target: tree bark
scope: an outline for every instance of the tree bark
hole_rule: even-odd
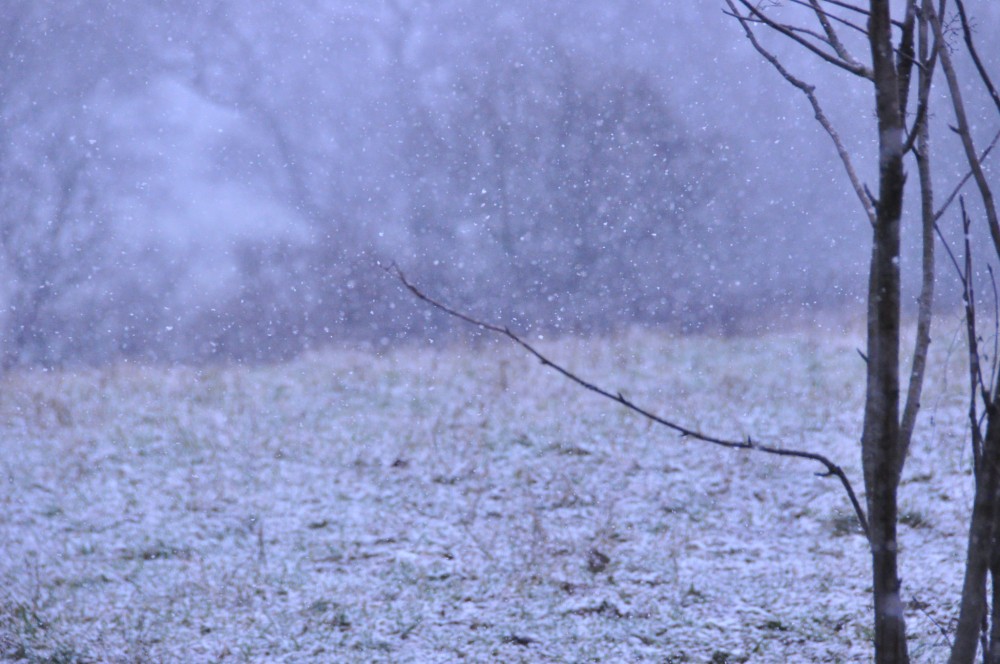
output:
[[[968,541],[968,548],[959,619],[948,664],[972,664],[976,656],[986,608],[986,576],[989,568],[998,481],[997,463],[1000,459],[1000,423],[996,409],[1000,404],[988,404],[988,420],[987,431],[984,441],[983,456],[976,482],[976,488]]]
[[[935,284],[935,236],[934,197],[928,115],[930,89],[937,56],[930,49],[930,27],[926,19],[922,18],[918,20],[918,53],[920,65],[918,77],[918,102],[915,119],[911,132],[919,175],[921,214],[921,289],[918,299],[917,327],[906,399],[901,418],[900,438],[901,442],[900,462],[904,464],[911,443],[919,409],[930,343]],[[932,0],[921,0],[924,6],[929,5]],[[909,56],[913,57],[912,48]]]
[[[897,549],[897,493],[901,468],[899,355],[900,347],[900,226],[905,176],[903,169],[904,130],[898,76],[892,43],[889,0],[871,0],[868,26],[874,77],[879,145],[879,190],[874,228],[868,299],[867,387],[862,442],[862,455],[871,531],[870,543],[873,563],[873,586],[875,617],[875,656],[880,664],[899,664],[908,662],[905,622],[898,575]]]
[[[990,629],[986,646],[986,655],[985,660],[991,664],[1000,664],[1000,582],[1000,542],[997,537],[1000,532],[1000,494],[1000,482],[997,478],[997,470],[996,465],[1000,460],[994,457],[999,456],[1000,449],[995,449],[993,463],[994,484],[992,498],[992,519],[990,563],[990,577],[992,584],[992,602],[990,619],[989,623]],[[991,420],[995,427],[998,423]]]

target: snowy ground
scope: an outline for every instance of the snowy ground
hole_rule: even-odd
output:
[[[125,366],[99,371],[18,374],[0,381],[0,659],[33,661],[602,662],[869,662],[870,587],[865,544],[853,528],[846,499],[834,481],[815,477],[810,463],[726,451],[686,442],[578,389],[506,346],[490,343],[439,350],[411,349],[388,353],[324,352],[281,366],[159,369]],[[678,339],[635,333],[611,340],[545,342],[544,349],[583,374],[703,430],[821,451],[843,464],[858,485],[862,368],[856,335],[827,332],[820,338],[775,337],[752,340]],[[941,326],[922,419],[902,489],[904,579],[914,661],[942,662],[957,602],[970,482],[959,351],[945,358],[952,327]]]

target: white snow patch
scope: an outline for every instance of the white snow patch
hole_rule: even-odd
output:
[[[709,448],[655,427],[577,388],[506,346],[389,353],[324,352],[279,367],[162,369],[123,365],[101,371],[11,374],[0,384],[0,658],[119,661],[576,661],[868,661],[871,655],[870,574],[866,547],[837,482],[815,478],[811,463]],[[842,465],[857,484],[863,374],[855,336],[737,340],[674,338],[634,332],[619,339],[546,341],[545,352],[639,403],[708,432],[823,452]],[[955,616],[971,481],[965,443],[961,359],[937,357],[929,374],[924,413],[902,489],[903,598],[915,662],[941,661],[947,650],[936,624],[949,625]]]

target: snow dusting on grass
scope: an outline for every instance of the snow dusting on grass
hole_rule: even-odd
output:
[[[680,438],[574,386],[507,346],[486,343],[438,350],[407,348],[386,353],[327,351],[271,367],[156,368],[121,365],[106,370],[17,373],[0,380],[0,657],[6,661],[571,662],[870,662],[870,576],[866,546],[838,482],[813,475],[822,468],[808,462],[723,450]],[[589,379],[705,431],[822,452],[843,465],[861,492],[858,445],[864,375],[856,334],[746,339],[673,338],[635,332],[614,339],[546,341],[543,350]],[[914,661],[942,662],[957,607],[971,485],[960,351],[947,358],[942,346],[930,371],[923,412],[901,492],[903,577]]]

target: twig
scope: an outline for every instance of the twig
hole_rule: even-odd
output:
[[[748,17],[740,14],[731,0],[725,0],[740,24],[754,48],[776,69],[783,78],[806,95],[813,109],[816,119],[828,134],[832,140],[854,190],[873,227],[876,223],[876,214],[872,197],[858,176],[850,157],[837,132],[823,110],[815,94],[815,88],[796,77],[788,71],[776,56],[762,46],[757,39],[753,31],[747,23]]]
[[[850,481],[842,468],[822,454],[762,444],[750,438],[743,440],[726,439],[702,433],[649,411],[633,402],[619,391],[613,392],[586,380],[550,359],[529,343],[508,328],[477,319],[429,296],[408,280],[399,266],[394,263],[388,267],[384,267],[387,273],[396,277],[416,298],[445,313],[471,325],[505,337],[539,360],[543,366],[550,368],[570,381],[587,390],[617,403],[647,419],[679,433],[683,437],[730,449],[753,450],[777,456],[791,457],[815,461],[824,467],[825,471],[816,474],[821,477],[836,477],[841,483],[858,518],[865,536],[869,538],[868,520]]]
[[[1000,344],[1000,307],[1000,295],[998,291],[995,275],[991,264],[987,263],[986,267],[989,274],[993,297],[994,331],[993,339],[994,343],[994,350],[992,361],[991,372],[989,382],[989,394],[991,404],[995,394],[997,370],[998,366],[998,352]]]
[[[797,34],[795,30],[791,30],[787,27],[774,21],[762,11],[746,0],[736,0],[741,4],[755,17],[777,32],[796,42],[829,63],[853,74],[870,80],[874,77],[870,69],[856,62],[849,62],[818,47],[811,42]],[[735,15],[739,13],[729,0],[726,0]],[[740,19],[743,24],[748,17],[744,16]]]
[[[955,115],[958,131],[969,167],[980,194],[988,226],[995,250],[1000,255],[1000,219],[991,187],[984,172],[982,160],[979,156],[974,144],[958,78],[948,48],[939,48],[941,64],[947,83],[951,102]],[[940,19],[930,4],[928,7],[929,19],[934,29],[937,41],[943,44],[943,30]]]
[[[904,154],[909,152],[914,149],[915,143],[919,134],[921,125],[925,122],[928,105],[925,98],[919,103],[913,125],[906,139],[902,150]]]
[[[918,298],[918,311],[916,331],[905,403],[900,422],[900,458],[904,464],[911,444],[921,400],[930,344],[935,285],[935,276],[934,191],[930,165],[930,142],[929,127],[926,120],[930,86],[936,62],[936,52],[928,53],[930,37],[926,22],[921,21],[917,33],[918,60],[932,66],[918,70],[918,117],[913,126],[910,139],[914,141],[914,148],[919,174],[921,234],[921,286]],[[908,5],[907,24],[911,26],[908,53],[913,54],[912,37],[915,5],[912,0]]]
[[[921,20],[919,24],[919,53],[916,61],[921,71],[918,96],[918,107],[911,131],[904,145],[904,153],[912,149],[922,132],[927,128],[930,91],[933,78],[933,74],[937,67],[939,49],[943,46],[935,37],[933,45],[928,49],[928,39],[934,31],[929,29],[926,21]],[[918,159],[923,159],[922,155],[918,155]]]
[[[821,13],[825,18],[842,24],[866,36],[868,35],[867,29],[861,26],[847,20],[842,17],[822,9],[818,4],[817,0],[791,0],[791,3],[814,9],[817,13]]]
[[[821,13],[825,17],[830,20],[841,24],[863,35],[867,38],[869,33],[867,29],[836,14],[820,8],[817,13]],[[821,41],[828,44],[833,45],[828,38],[820,37],[811,31],[791,26],[787,24],[782,24],[788,28],[812,34]],[[793,4],[800,5],[804,7],[813,8],[812,2],[817,0],[789,0]],[[919,68],[923,66],[919,61],[914,60],[908,55],[901,53],[896,49],[897,54],[907,60],[911,60],[913,64]],[[846,55],[845,60],[853,63],[858,62],[845,50],[845,54],[837,53],[843,57]],[[758,19],[751,19],[743,17],[754,23],[766,23]],[[897,27],[903,27],[902,23],[898,21],[892,21],[893,25]],[[738,18],[738,16],[724,10],[724,14]]]
[[[841,0],[823,0],[829,4],[850,10],[865,16],[867,17],[870,12],[862,7],[850,4]]]
[[[963,0],[956,0],[956,4],[958,9],[965,43],[982,81],[997,108],[1000,113],[1000,97],[993,83],[980,58],[972,37],[972,33],[971,26],[966,13]]]
[[[922,612],[925,616],[939,631],[944,641],[949,648],[951,647],[952,643],[949,633],[946,627],[942,624],[932,615],[926,609],[926,604],[918,599],[915,595],[911,595],[911,604]]]
[[[935,222],[942,217],[969,180],[973,177],[973,171],[970,169],[956,185],[940,208],[936,211],[934,216]],[[994,148],[1000,140],[1000,131],[998,131],[993,138],[985,150],[979,155],[979,162],[984,163]]]
[[[963,211],[963,226],[965,254],[964,259],[964,269],[959,263],[955,254],[943,234],[938,224],[934,226],[936,232],[950,259],[962,286],[968,357],[970,398],[968,413],[971,430],[973,459],[975,475],[978,477],[983,444],[981,425],[977,405],[977,394],[987,394],[983,384],[976,328],[976,319],[973,284],[971,282],[971,255],[969,250],[968,219],[964,212],[964,201],[960,201]],[[986,405],[991,402],[987,398]]]
[[[984,444],[981,427],[977,425],[979,421],[976,415],[976,394],[977,388],[984,402],[984,407],[988,409],[991,403],[990,394],[986,387],[983,377],[980,352],[978,346],[979,339],[977,331],[974,283],[972,271],[972,258],[970,233],[971,220],[967,213],[963,198],[959,198],[963,227],[964,259],[964,271],[963,282],[966,286],[964,295],[966,312],[970,375],[970,421],[975,428],[972,433],[974,452],[979,454],[976,465],[978,470]]]
[[[955,255],[937,223],[935,223],[934,228],[954,267],[957,275],[964,289],[966,286],[964,275]]]
[[[860,63],[850,54],[839,38],[829,19],[828,15],[819,4],[819,0],[809,0],[809,4],[812,8],[828,39],[828,43],[832,46],[839,57],[854,66],[861,67]]]
[[[819,41],[828,45],[834,46],[828,37],[811,29],[784,23],[776,23],[772,24],[785,30],[810,36]],[[726,10],[722,10],[725,15],[738,19],[742,18],[750,23],[765,25],[771,25],[763,20],[739,15]]]
[[[822,0],[822,1],[832,5],[853,11],[867,17],[870,15],[869,10],[863,8],[840,0]],[[895,19],[891,21],[892,25],[899,27],[903,27],[903,23]]]

